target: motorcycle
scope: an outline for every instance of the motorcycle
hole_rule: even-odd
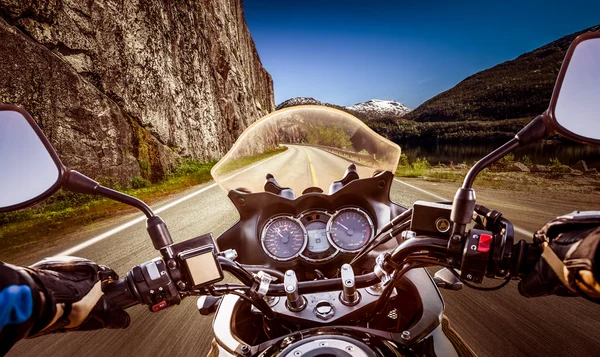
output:
[[[465,342],[448,325],[439,288],[458,290],[464,285],[481,290],[497,289],[526,274],[528,264],[541,253],[523,240],[515,244],[513,224],[499,212],[477,204],[473,184],[477,174],[519,146],[527,145],[556,134],[581,143],[600,145],[600,103],[600,33],[589,33],[578,37],[567,51],[548,110],[533,120],[511,140],[476,163],[464,179],[452,202],[416,202],[409,208],[390,201],[390,190],[400,155],[400,147],[375,133],[351,114],[327,107],[301,106],[275,111],[246,129],[228,153],[212,170],[213,179],[224,189],[241,217],[237,223],[215,239],[210,233],[175,244],[164,221],[142,201],[106,187],[80,173],[65,167],[37,124],[25,110],[12,105],[0,105],[0,213],[24,208],[44,199],[61,188],[84,194],[99,195],[137,208],[145,214],[148,234],[160,257],[133,267],[122,279],[104,282],[103,292],[124,309],[142,303],[154,312],[177,305],[184,299],[195,295],[200,315],[212,315],[215,340],[211,356],[456,356],[475,355]],[[492,288],[481,283],[486,279],[497,279],[500,283]],[[425,267],[442,266],[433,278]],[[225,281],[225,271],[234,278]]]

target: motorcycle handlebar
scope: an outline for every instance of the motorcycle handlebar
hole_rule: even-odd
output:
[[[124,309],[141,303],[141,301],[137,300],[134,296],[129,286],[127,277],[105,284],[103,288],[104,295],[108,298],[110,302]]]
[[[522,267],[526,265],[529,244],[522,241],[513,246],[513,231],[512,224],[499,215],[494,222],[504,228],[504,235],[494,235],[490,253],[487,257],[488,262],[482,262],[480,274],[493,277],[504,277],[508,271],[514,277],[522,275]],[[142,281],[138,270],[143,269],[147,266],[146,262],[130,271],[125,278],[110,283],[103,287],[103,291],[110,301],[119,306],[125,308],[138,304],[144,304],[152,306],[153,312],[161,299],[169,300],[169,305],[179,302],[181,293],[176,289],[169,292],[165,291],[158,297],[151,295],[155,290],[149,285],[149,281]],[[388,255],[385,265],[387,272],[398,268],[417,256],[422,258],[424,252],[443,260],[444,256],[450,257],[447,250],[447,240],[438,238],[425,238],[410,239],[404,242]],[[218,256],[217,260],[222,270],[228,272],[242,282],[245,286],[251,287],[256,283],[254,273],[259,267],[254,267],[245,266],[224,257]],[[341,291],[343,287],[342,279],[337,278],[322,280],[298,282],[298,293],[303,294],[332,291]],[[381,281],[375,273],[371,273],[363,275],[356,275],[355,280],[357,288],[365,288],[376,284]],[[267,295],[274,296],[285,296],[285,288],[283,283],[270,283]],[[452,267],[460,269],[466,265],[460,261],[467,258],[463,256],[455,259]],[[169,284],[173,287],[174,283],[168,274],[164,274]],[[275,276],[282,281],[281,273],[276,272]],[[270,270],[260,269],[271,274]],[[431,263],[436,261],[428,259]],[[158,309],[165,307],[161,305]],[[413,253],[418,255],[413,257]]]

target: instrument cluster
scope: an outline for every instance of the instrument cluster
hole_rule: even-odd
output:
[[[279,261],[288,261],[299,257],[304,260],[313,263],[320,263],[330,261],[340,253],[357,253],[374,235],[374,227],[372,219],[364,210],[354,207],[346,207],[332,213],[318,210],[307,211],[299,216],[281,215],[269,219],[263,227],[261,235],[261,244],[264,251],[270,258]]]

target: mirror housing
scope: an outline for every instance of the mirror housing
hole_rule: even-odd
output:
[[[18,106],[5,104],[0,104],[0,129],[4,129],[0,134],[0,139],[4,144],[0,143],[0,160],[4,173],[0,180],[0,184],[4,185],[0,190],[5,201],[0,200],[0,212],[6,212],[21,209],[32,205],[48,197],[60,189],[63,184],[67,170],[60,160],[54,149],[30,114]],[[15,192],[14,197],[8,197],[7,192]],[[21,187],[10,187],[15,183],[19,183]]]
[[[102,196],[128,205],[136,208],[143,212],[147,218],[147,230],[156,249],[161,251],[166,260],[172,258],[168,249],[162,249],[170,246],[173,242],[165,223],[160,217],[156,216],[149,206],[141,200],[103,186],[92,179],[74,170],[70,170],[62,163],[53,147],[33,118],[23,109],[14,105],[0,105],[0,160],[0,164],[6,172],[16,168],[15,175],[11,176],[4,172],[0,177],[0,212],[12,211],[28,207],[50,196],[62,187],[73,192]],[[17,197],[4,198],[12,191],[16,192]],[[2,206],[3,198],[9,203]],[[44,182],[44,172],[47,182]]]
[[[23,175],[38,174],[35,178],[39,182],[39,172],[31,172],[31,168],[43,163],[48,171],[56,167],[56,172],[49,173],[56,176],[56,180],[46,185],[37,183],[45,189],[37,189],[40,193],[27,199],[17,200],[15,204],[0,206],[0,212],[12,211],[28,207],[50,196],[62,187],[70,191],[85,194],[99,195],[138,208],[149,218],[154,216],[152,210],[141,200],[100,185],[99,183],[76,171],[70,170],[63,164],[47,138],[29,113],[15,105],[4,104],[0,106],[0,128],[5,130],[0,134],[0,139],[7,142],[10,137],[16,137],[21,140],[12,140],[6,145],[0,146],[0,164],[7,164],[12,163],[15,168],[23,168]],[[0,195],[3,189],[21,191],[32,183],[27,181],[31,177],[23,177],[19,187],[0,187]],[[3,179],[9,181],[6,175],[0,177],[0,185],[11,182],[3,182]],[[28,159],[37,160],[44,159],[46,163],[28,161]],[[17,119],[12,124],[7,121]],[[4,171],[11,168],[3,167]],[[9,118],[9,115],[14,115],[14,118]],[[10,152],[14,150],[19,152]],[[17,181],[13,178],[13,182]]]
[[[578,36],[569,47],[559,73],[553,92],[548,110],[543,116],[549,129],[549,134],[558,134],[574,141],[587,144],[600,145],[600,32],[590,32]]]

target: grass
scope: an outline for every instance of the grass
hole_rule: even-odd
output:
[[[422,176],[431,169],[431,165],[429,163],[426,158],[417,158],[413,163],[409,163],[407,158],[405,154],[401,154],[400,163],[396,171],[396,176],[403,177],[418,177]]]
[[[219,175],[234,171],[270,157],[286,151],[289,147],[283,146],[268,150],[258,154],[250,156],[246,156],[233,160],[229,160],[225,165],[221,166],[218,170]]]
[[[570,167],[561,163],[558,159],[551,158],[547,167],[550,171],[543,173],[535,174],[524,172],[507,172],[506,168],[512,166],[514,162],[519,162],[530,168],[532,165],[531,161],[527,156],[523,156],[520,160],[516,160],[514,154],[508,154],[495,164],[479,173],[475,181],[475,185],[496,188],[517,189],[517,187],[525,188],[535,186],[566,185],[566,186],[589,185],[596,187],[600,184],[600,175],[592,176],[580,176],[577,184],[572,183],[573,176],[569,175]],[[399,164],[395,176],[412,178],[419,177],[431,182],[462,182],[471,166],[464,163],[453,168],[442,165],[432,166],[425,158],[417,158],[412,164],[403,153],[399,159]]]

